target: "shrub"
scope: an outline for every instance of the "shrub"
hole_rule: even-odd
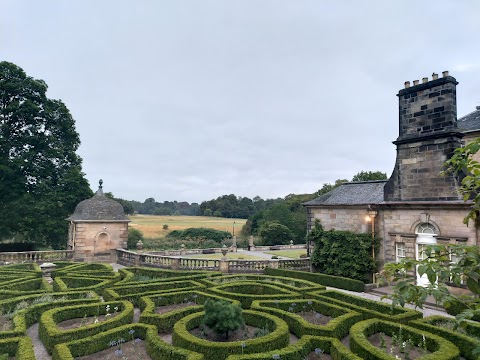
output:
[[[315,245],[311,259],[312,265],[320,272],[325,274],[339,276],[359,280],[364,282],[368,282],[366,275],[376,271],[376,265],[372,259],[372,238],[370,234],[358,234],[347,231],[339,231],[331,230],[329,231],[318,231],[314,237]],[[378,251],[380,239],[375,238],[375,250]]]
[[[216,243],[220,243],[226,239],[228,239],[232,236],[230,232],[224,231],[208,228],[189,228],[184,230],[175,230],[169,233],[166,237],[168,238],[172,238],[188,240],[192,240],[198,242],[203,242],[207,240],[212,240],[216,242]]]
[[[142,232],[138,229],[129,226],[128,233],[127,248],[130,249],[136,249],[136,245],[138,241],[142,240],[143,243],[144,236]]]
[[[205,310],[205,314],[203,320],[203,324],[210,328],[218,335],[224,335],[228,341],[229,332],[234,331],[244,326],[244,321],[242,315],[242,310],[239,305],[230,303],[226,301],[222,300],[215,301],[215,300],[208,299],[204,304]]]
[[[293,234],[291,230],[286,226],[274,221],[270,222],[265,222],[261,227],[259,231],[259,235],[264,239],[263,244],[267,246],[272,245],[288,244],[291,239],[293,238]]]
[[[337,291],[331,290],[326,291],[319,291],[307,294],[322,301],[328,302],[351,309],[363,314],[364,318],[376,318],[393,321],[400,323],[407,323],[409,321],[418,319],[422,317],[422,313],[418,311],[397,306],[392,308],[391,304],[384,303],[377,301],[371,300]]]
[[[321,285],[333,287],[359,292],[363,292],[365,287],[364,283],[358,280],[351,279],[342,277],[302,271],[293,270],[277,269],[266,268],[264,272],[269,275],[282,276],[295,278],[302,279],[316,283]]]
[[[414,344],[420,343],[425,336],[426,342],[426,347],[431,354],[421,356],[417,359],[454,360],[459,359],[459,350],[454,344],[436,335],[407,326],[377,319],[370,319],[358,323],[352,326],[350,330],[350,347],[352,351],[364,359],[387,360],[392,359],[392,356],[374,345],[367,338],[374,334],[382,332],[390,336],[392,336],[402,330],[402,332],[407,338],[412,340]]]

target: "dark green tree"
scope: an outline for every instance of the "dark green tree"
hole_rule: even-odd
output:
[[[127,249],[131,250],[135,250],[137,242],[141,240],[143,243],[144,237],[143,233],[141,230],[131,227],[130,226],[128,230]]]
[[[0,219],[0,239],[18,236],[26,240],[56,248],[64,248],[66,244],[68,225],[65,220],[73,211],[77,203],[93,195],[81,169],[81,158],[76,154],[80,141],[79,136],[75,129],[75,122],[66,106],[59,100],[48,99],[46,95],[47,86],[44,81],[27,76],[21,68],[9,62],[0,62]]]
[[[210,217],[211,215],[212,217],[212,210],[210,209],[206,209],[204,212],[204,216]]]
[[[277,222],[265,222],[260,229],[259,234],[264,240],[264,245],[275,245],[288,244],[293,237],[293,235],[291,231],[288,227]]]
[[[372,172],[374,171],[362,171],[353,176],[352,181],[352,182],[365,181],[382,180],[386,180],[387,178],[387,174],[379,171]]]
[[[216,301],[208,299],[204,304],[205,312],[203,323],[205,325],[211,329],[218,335],[224,335],[228,341],[229,332],[237,330],[245,325],[243,320],[241,307],[237,304],[233,304],[223,300]]]

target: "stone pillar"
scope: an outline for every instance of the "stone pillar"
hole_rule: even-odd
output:
[[[233,236],[232,249],[233,252],[236,252],[237,250],[237,237],[235,236]]]
[[[178,270],[180,267],[180,259],[178,258],[171,258],[171,269],[174,270]]]
[[[255,251],[255,246],[253,242],[253,236],[250,236],[249,239],[249,250],[251,251]]]
[[[229,273],[229,260],[227,260],[221,259],[219,262],[219,271],[223,273]]]
[[[135,254],[134,257],[134,266],[140,266],[140,254]]]

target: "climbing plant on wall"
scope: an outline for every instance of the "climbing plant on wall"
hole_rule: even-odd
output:
[[[359,280],[367,282],[369,280],[368,275],[372,273],[376,269],[376,265],[372,258],[372,238],[370,234],[358,234],[347,231],[337,231],[335,230],[323,231],[318,220],[309,234],[309,239],[315,242],[314,250],[312,256],[312,264],[317,271],[327,274],[345,277]],[[374,243],[376,253],[378,253],[379,245],[379,238],[375,238]]]

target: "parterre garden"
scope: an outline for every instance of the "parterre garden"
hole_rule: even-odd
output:
[[[411,309],[397,308],[393,309],[387,304],[364,299],[324,287],[329,286],[356,291],[363,290],[363,284],[353,280],[313,273],[279,269],[267,269],[263,275],[251,274],[224,275],[220,273],[197,271],[176,271],[151,268],[129,267],[115,272],[110,265],[59,262],[52,274],[53,282],[49,285],[37,264],[17,264],[0,266],[0,359],[36,359],[32,341],[27,335],[27,330],[38,323],[38,336],[54,360],[85,359],[125,359],[214,360],[281,359],[290,360],[315,359],[343,359],[347,360],[368,359],[478,359],[473,350],[480,345],[480,325],[471,322],[462,332],[453,329],[451,319],[439,317],[422,318],[422,313]],[[245,326],[236,331],[229,339],[215,337],[203,325],[204,303],[219,299],[241,306]]]

